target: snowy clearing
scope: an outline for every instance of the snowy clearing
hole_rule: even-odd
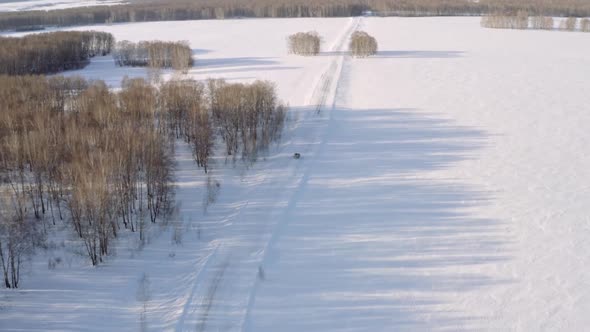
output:
[[[180,213],[167,229],[152,228],[152,242],[140,251],[134,243],[119,242],[116,256],[98,268],[90,268],[83,258],[57,248],[36,254],[18,291],[0,290],[0,331],[125,331],[142,329],[158,331],[326,331],[473,330],[583,330],[590,324],[589,243],[590,155],[584,151],[590,138],[586,124],[590,122],[590,46],[588,33],[482,29],[479,18],[341,18],[335,19],[267,19],[142,23],[90,27],[113,33],[118,40],[188,40],[193,48],[197,65],[188,74],[198,79],[221,77],[234,81],[270,80],[276,82],[280,97],[292,106],[283,142],[251,168],[216,160],[211,176],[222,184],[217,201],[205,211],[203,201],[207,176],[195,166],[189,151],[180,144],[177,150],[177,199]],[[123,76],[145,76],[145,69],[115,67],[110,56],[93,59],[86,69],[67,73],[105,80],[115,89]],[[294,32],[316,30],[324,38],[323,53],[315,58],[286,55],[286,37]],[[347,39],[354,30],[366,30],[380,43],[377,56],[357,60],[346,56]],[[170,243],[174,227],[184,230],[181,245]],[[48,271],[47,258],[60,256],[64,263]],[[149,289],[148,300],[141,302],[138,289]],[[294,152],[301,153],[302,159],[292,159]],[[150,282],[139,283],[145,274]]]

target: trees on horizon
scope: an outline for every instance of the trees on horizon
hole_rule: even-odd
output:
[[[218,19],[245,17],[335,17],[358,16],[368,11],[385,16],[437,16],[494,14],[509,15],[523,9],[533,16],[590,17],[590,3],[585,0],[564,0],[560,1],[548,0],[482,0],[476,1],[454,0],[416,0],[412,1],[394,0],[344,0],[340,1],[318,0],[245,0],[237,2],[230,0],[203,0],[198,2],[185,0],[169,1],[153,0],[122,5],[62,9],[46,11],[33,11],[0,13],[0,30],[19,29],[37,29],[43,26],[63,26],[105,24],[128,22],[166,21],[185,20]]]

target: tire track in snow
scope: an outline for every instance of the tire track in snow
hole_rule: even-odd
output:
[[[203,303],[204,309],[202,313],[202,317],[197,326],[197,331],[201,332],[205,330],[210,310],[214,302],[216,292],[222,279],[227,267],[229,264],[229,260],[220,266],[219,270],[216,273],[209,288],[208,288],[206,297],[203,299]]]
[[[346,43],[349,39],[352,33],[357,30],[361,22],[360,18],[355,18],[348,27],[329,52],[340,54],[334,58],[327,71],[322,74],[319,81],[313,91],[311,98],[308,102],[309,105],[315,105],[318,114],[326,105],[332,83],[335,78],[337,83],[340,78],[341,65],[344,59],[344,54]],[[335,98],[336,89],[331,97]],[[331,106],[333,108],[333,101]]]
[[[205,261],[196,273],[190,295],[189,295],[185,304],[184,304],[182,313],[175,328],[175,332],[190,330],[194,330],[185,326],[185,322],[189,312],[195,312],[197,324],[196,331],[205,331],[207,321],[209,313],[214,301],[215,293],[217,289],[225,271],[230,264],[229,258],[222,259],[221,268],[222,273],[217,272],[212,277],[208,276],[212,273],[210,269],[220,255],[218,254],[225,249],[224,242],[215,240],[218,242],[210,254],[206,256]],[[222,219],[224,223],[239,223],[242,217],[243,211],[249,206],[251,198],[248,198],[245,203],[241,204],[237,212],[227,218]],[[212,280],[205,296],[201,304],[195,303],[195,298],[199,288],[205,283],[208,278]],[[258,190],[259,186],[253,186],[245,192],[245,197],[255,197]],[[266,181],[266,175],[263,175],[261,183]],[[204,312],[201,312],[201,307],[205,308]]]
[[[193,283],[193,287],[185,304],[183,308],[183,311],[178,322],[176,326],[175,331],[182,331],[184,327],[184,323],[187,314],[190,309],[194,297],[198,287],[204,277],[204,273],[213,261],[213,259],[216,255],[219,248],[219,244],[205,259],[205,261],[202,265],[197,274]]]
[[[206,325],[202,322],[207,320],[208,314],[213,303],[215,292],[221,280],[222,274],[218,278],[217,274],[213,276],[212,283],[215,287],[209,289],[208,293],[205,297],[205,302],[209,301],[204,314],[200,310],[202,305],[195,303],[195,299],[199,287],[204,284],[211,273],[209,270],[225,247],[223,241],[218,241],[221,239],[216,239],[217,244],[205,258],[205,263],[202,264],[200,269],[196,271],[190,294],[183,306],[183,310],[177,323],[175,329],[176,332],[194,329],[190,328],[185,328],[185,322],[189,312],[194,312],[197,316],[196,318],[198,331],[205,330]],[[234,224],[239,223],[242,218],[243,211],[248,208],[252,197],[256,197],[258,191],[260,186],[252,186],[245,192],[244,197],[248,197],[245,202],[238,207],[236,212],[226,218],[221,219],[222,224]],[[222,264],[224,272],[231,262],[226,258]],[[262,179],[256,182],[264,183],[268,175],[262,171]],[[228,175],[224,174],[223,178],[226,179]],[[258,169],[258,175],[262,169]],[[209,291],[213,289],[212,293]]]
[[[197,323],[197,330],[204,329],[206,325],[201,323],[205,319],[201,318],[202,316],[207,317],[213,302],[214,292],[205,296],[205,300],[209,298],[209,304],[204,306],[208,309],[203,316],[200,310],[202,305],[195,302],[195,298],[198,293],[199,287],[206,283],[207,279],[212,279],[212,284],[216,284],[214,288],[208,288],[216,290],[221,278],[217,278],[217,274],[210,278],[210,269],[218,259],[220,253],[225,249],[224,242],[216,239],[217,244],[214,247],[204,259],[205,261],[201,266],[194,274],[191,291],[184,304],[182,312],[175,327],[175,332],[190,330],[194,330],[185,326],[185,322],[189,313],[193,313],[197,315],[196,319]],[[248,208],[252,197],[256,197],[255,193],[259,190],[259,186],[253,186],[245,191],[244,197],[248,197],[245,203],[241,204],[233,214],[220,220],[224,224],[237,223],[241,220],[244,210]],[[226,258],[222,265],[224,271],[231,262]],[[263,173],[262,180],[259,180],[260,183],[266,182],[267,173]],[[227,174],[222,177],[225,179]]]
[[[210,313],[215,302],[216,294],[227,270],[231,268],[229,259],[223,260],[220,256],[226,257],[228,253],[222,254],[223,251],[232,250],[228,247],[222,242],[217,245],[196,274],[192,289],[176,327],[175,331],[193,330],[193,328],[186,326],[185,322],[189,313],[193,314],[197,323],[196,331],[206,331]],[[316,82],[313,91],[305,104],[315,107],[317,114],[328,105],[330,111],[333,107],[333,103],[344,57],[341,53],[345,50],[350,34],[357,29],[360,22],[360,18],[354,18],[346,27],[342,35],[338,37],[330,51],[337,54],[327,69]],[[292,168],[294,177],[302,173],[295,185],[295,193],[289,197],[285,212],[279,213],[280,219],[270,234],[270,238],[257,255],[262,255],[261,265],[266,259],[268,249],[273,246],[280,233],[281,224],[294,209],[297,202],[296,198],[300,195],[308,180],[311,167],[300,166],[302,163],[298,163]],[[228,218],[234,224],[239,223],[245,210],[250,204],[251,197],[255,197],[261,186],[257,185],[246,190],[245,197],[249,198],[239,207],[237,212]],[[243,331],[246,327],[250,310],[254,300],[258,281],[257,276],[253,278],[254,285],[250,287],[244,316],[239,326]],[[262,166],[258,167],[257,174],[262,172],[262,179],[255,182],[263,183],[267,181],[267,175]],[[216,266],[222,267],[217,271],[213,271],[212,266],[219,260],[224,261]],[[327,134],[321,133],[320,148],[325,141]],[[198,297],[202,299],[199,303],[195,303]],[[205,293],[198,296],[199,292]],[[331,115],[327,120],[331,121]]]
[[[337,41],[330,51],[337,54],[327,70],[321,76],[313,91],[309,105],[315,105],[316,113],[320,113],[323,108],[329,110],[327,126],[322,135],[314,157],[308,165],[304,168],[303,173],[284,211],[281,215],[278,223],[272,233],[271,237],[262,251],[262,255],[261,266],[263,266],[273,248],[296,208],[300,198],[307,188],[307,184],[319,155],[321,155],[329,136],[330,127],[333,120],[333,111],[335,107],[336,98],[342,70],[346,55],[344,54],[350,35],[360,26],[362,17],[354,19]],[[250,314],[255,301],[259,281],[257,277],[254,284],[251,289],[241,330],[245,332],[250,330]]]

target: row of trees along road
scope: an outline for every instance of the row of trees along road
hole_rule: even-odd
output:
[[[287,40],[288,42],[288,53],[293,54],[308,56],[318,55],[320,53],[321,39],[317,32],[313,31],[308,32],[299,32],[289,36]],[[363,31],[355,31],[351,36],[349,43],[349,51],[352,56],[357,57],[365,57],[377,54],[378,48],[378,44],[375,38]]]

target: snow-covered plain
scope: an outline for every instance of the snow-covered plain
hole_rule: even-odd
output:
[[[13,331],[146,330],[161,331],[361,331],[448,330],[583,331],[590,324],[589,239],[590,156],[587,152],[590,96],[590,35],[581,33],[480,29],[479,18],[345,18],[341,19],[276,19],[145,23],[91,27],[113,33],[118,40],[188,40],[194,49],[197,66],[188,74],[194,78],[223,77],[233,81],[267,79],[276,82],[280,96],[291,105],[290,119],[282,143],[252,167],[234,166],[217,159],[211,176],[222,184],[217,202],[204,211],[203,199],[206,176],[195,167],[187,150],[178,145],[178,215],[167,229],[153,228],[151,243],[141,250],[123,239],[115,256],[100,268],[90,268],[83,259],[57,249],[37,254],[18,291],[0,291],[0,330]],[[324,37],[324,51],[319,57],[299,57],[286,54],[285,37],[294,32],[314,29]],[[347,37],[356,29],[364,29],[377,38],[381,52],[375,57],[354,60],[345,54]],[[124,75],[145,76],[143,69],[116,68],[107,56],[74,73],[107,80],[114,88]],[[144,273],[149,279],[149,296],[141,324],[143,305],[136,294]],[[182,245],[170,244],[173,227],[184,229]],[[64,261],[54,270],[47,270],[47,258],[60,254]],[[291,159],[293,152],[301,152],[302,160]]]
[[[94,6],[113,5],[128,2],[121,0],[23,0],[19,1],[12,1],[0,2],[0,12],[30,11],[35,10],[50,10],[70,8]]]

